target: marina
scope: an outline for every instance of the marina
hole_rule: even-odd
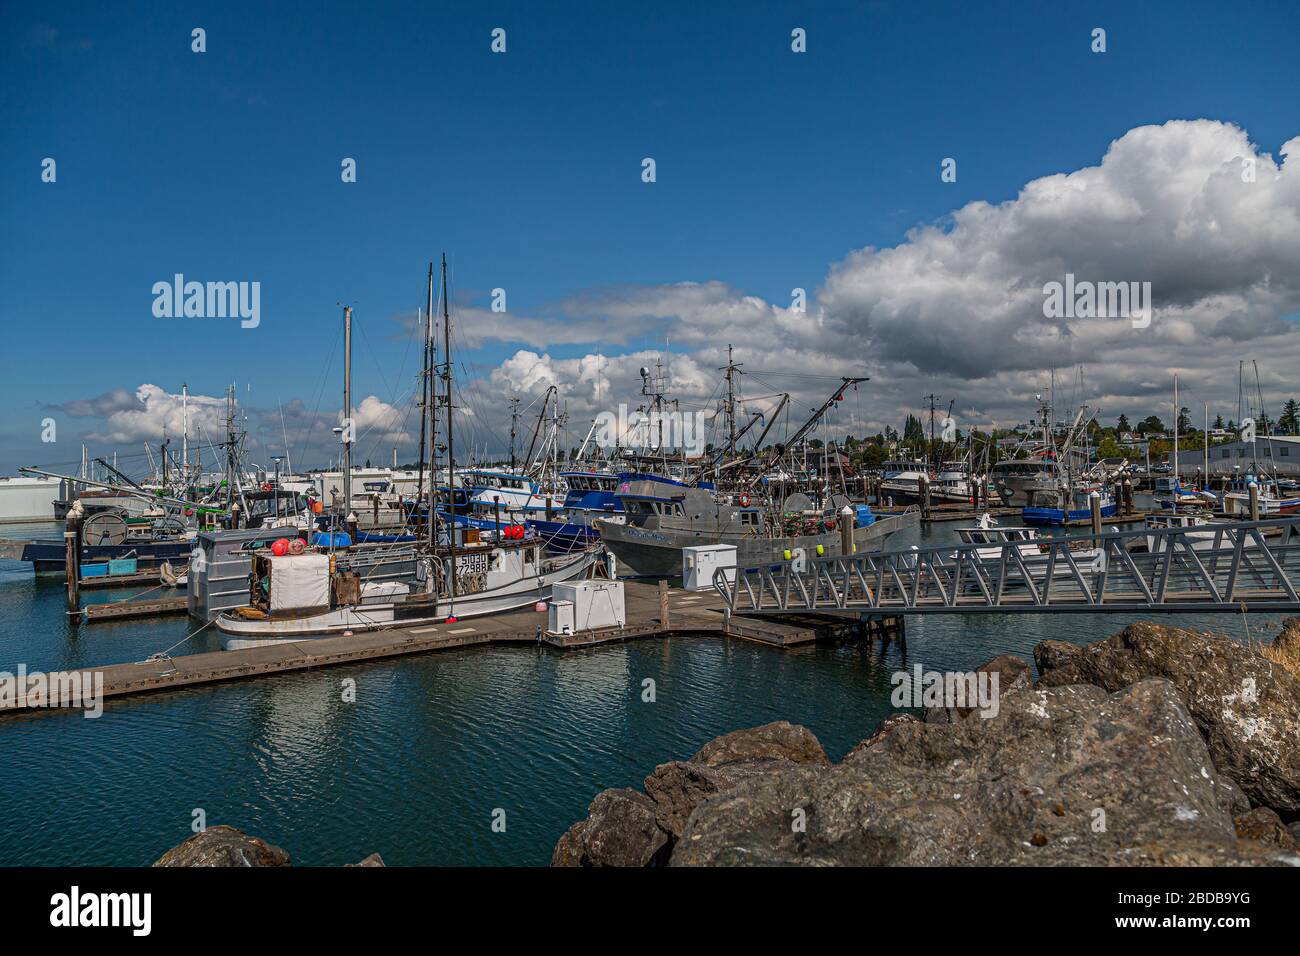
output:
[[[690,593],[674,588],[667,598],[667,620],[661,618],[660,589],[647,583],[628,584],[628,608],[635,625],[562,635],[546,634],[544,619],[531,609],[474,620],[472,624],[388,628],[368,634],[187,655],[98,667],[92,672],[103,677],[102,697],[110,698],[416,654],[497,643],[540,645],[559,650],[588,649],[629,640],[694,635],[711,635],[750,640],[776,647],[794,647],[828,637],[834,639],[849,630],[867,635],[903,635],[899,623],[891,619],[867,630],[855,619],[825,620],[795,628],[783,623],[737,618],[733,623],[723,615],[724,603],[716,592]],[[0,706],[0,712],[64,706],[70,702],[21,691],[16,699]],[[109,611],[122,605],[115,603],[89,607],[89,620],[133,616]],[[159,609],[160,602],[138,602],[138,617],[183,610],[183,604]]]
[[[1077,929],[1287,927],[1285,871],[1300,865],[1300,111],[1287,85],[1300,9],[1103,9],[1095,19],[1012,1],[999,15],[947,0],[922,13],[896,4],[583,6],[258,5],[140,14],[71,1],[14,7],[0,36],[6,154],[0,264],[7,333],[0,427],[0,903],[14,947],[61,941],[191,940],[212,911],[266,945],[373,945],[373,913],[405,932],[427,929],[436,906],[494,927],[508,866],[512,924],[555,922],[562,869],[646,869],[643,880],[672,885],[671,868],[744,868],[772,899],[810,868],[847,902],[868,868],[901,874],[886,917],[896,926],[977,925],[1055,879],[1057,915]],[[611,880],[574,877],[593,888],[576,912],[622,915]]]
[[[297,862],[345,863],[380,848],[387,863],[545,863],[564,826],[584,811],[594,787],[633,783],[666,754],[688,755],[724,727],[786,718],[815,727],[833,755],[843,754],[860,739],[861,726],[889,715],[890,674],[918,662],[941,671],[1008,652],[1028,655],[1034,643],[1048,638],[1081,640],[1112,632],[1145,613],[912,616],[890,641],[859,632],[857,622],[836,632],[798,619],[734,616],[727,636],[717,591],[669,590],[671,631],[660,630],[658,583],[627,581],[628,634],[538,638],[548,616],[531,609],[443,626],[419,635],[406,630],[325,639],[345,656],[307,666],[316,645],[224,652],[210,629],[180,614],[65,625],[63,586],[35,580],[12,563],[0,565],[0,615],[35,623],[10,639],[0,670],[39,660],[43,669],[103,669],[106,688],[123,683],[98,721],[44,708],[0,717],[11,759],[54,784],[51,798],[37,806],[33,793],[8,790],[0,799],[0,829],[18,851],[69,864],[131,865],[150,860],[188,835],[189,808],[202,805],[212,819],[230,821],[294,849]],[[392,788],[377,786],[388,770],[374,756],[396,732],[411,762],[402,773],[404,788],[453,811],[442,827],[427,828]],[[1280,614],[1169,614],[1161,619],[1239,634],[1267,635],[1278,627]],[[476,844],[476,809],[483,801],[512,810],[511,838]],[[332,810],[347,788],[374,781],[376,813],[357,817]],[[907,533],[896,546],[955,546],[959,540],[947,522]],[[44,831],[17,825],[56,812],[77,838],[75,855]],[[59,783],[72,780],[111,791],[114,799],[80,804]],[[97,742],[112,739],[118,754],[110,766],[95,758]],[[216,798],[203,782],[212,773],[229,775],[230,785]],[[556,754],[559,761],[524,771],[537,751]],[[658,686],[658,704],[642,702],[646,677]],[[88,593],[107,602],[135,596],[128,591]],[[552,795],[543,809],[529,797],[541,786]],[[357,686],[357,704],[341,701],[348,680]],[[170,661],[139,663],[169,646]],[[441,729],[453,724],[461,730],[453,739]],[[391,653],[366,657],[381,645]],[[303,812],[318,822],[303,828]]]

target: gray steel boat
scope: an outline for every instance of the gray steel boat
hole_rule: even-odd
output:
[[[809,557],[841,554],[840,516],[834,509],[827,513],[802,511],[774,516],[758,506],[751,506],[744,495],[737,504],[725,503],[708,490],[665,478],[639,476],[622,484],[619,495],[626,512],[626,525],[597,518],[594,522],[607,549],[615,556],[619,577],[675,577],[681,573],[682,548],[726,543],[737,547],[737,566],[747,567],[782,563],[786,552],[802,548]],[[919,511],[875,519],[853,529],[855,551],[877,550],[890,535],[919,523]]]

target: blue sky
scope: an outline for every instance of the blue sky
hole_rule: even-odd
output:
[[[0,467],[77,457],[39,445],[40,420],[50,407],[148,383],[214,395],[234,380],[254,405],[314,397],[338,326],[339,302],[353,303],[366,334],[357,351],[357,392],[392,397],[407,343],[393,317],[422,305],[425,263],[447,249],[457,305],[485,307],[490,288],[506,288],[511,312],[565,319],[561,301],[596,290],[710,280],[784,306],[794,285],[816,292],[831,265],[862,246],[895,246],[914,225],[935,222],[970,201],[1005,202],[1032,178],[1098,164],[1109,143],[1135,126],[1206,117],[1238,124],[1267,153],[1300,132],[1295,72],[1300,10],[1294,3],[1040,3],[610,4],[258,3],[44,4],[5,2],[0,54],[0,295],[5,334]],[[179,271],[193,279],[261,281],[261,327],[247,331],[231,320],[154,318],[150,287]],[[517,351],[519,343],[488,341],[469,358],[490,368]],[[576,358],[601,342],[557,344],[551,355]],[[1089,30],[1107,28],[1107,54],[1089,52]],[[939,162],[958,157],[958,182],[940,183]],[[791,54],[791,28],[807,29],[808,54]],[[489,52],[492,28],[507,29],[507,54]],[[358,160],[358,183],[340,182],[342,158]],[[40,182],[42,158],[57,159],[57,183]],[[641,183],[641,159],[655,157],[658,182]],[[207,53],[190,52],[193,27],[207,30]],[[619,346],[624,351],[659,341],[649,330]]]

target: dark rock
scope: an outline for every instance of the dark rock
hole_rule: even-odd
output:
[[[688,762],[716,768],[731,763],[761,760],[784,760],[796,763],[829,765],[830,761],[818,739],[805,727],[784,721],[777,721],[757,727],[735,731],[716,738],[703,746]]]
[[[371,854],[358,863],[352,864],[346,864],[346,867],[385,867],[385,863],[379,853],[377,852]]]
[[[976,668],[975,675],[983,673],[996,674],[998,678],[995,699],[1004,694],[1031,686],[1033,682],[1031,669],[1027,663],[1017,656],[1010,654],[1003,654]],[[925,723],[948,724],[963,720],[978,708],[968,707],[929,707],[924,709],[923,718]]]
[[[899,712],[884,718],[877,726],[870,736],[860,742],[845,756],[846,761],[861,751],[878,743],[885,739],[895,728],[906,724],[919,722],[919,718],[908,712]]]
[[[1276,649],[1292,656],[1300,656],[1300,617],[1292,617],[1283,622],[1281,630],[1272,642],[1272,646]]]
[[[830,761],[817,738],[806,728],[783,720],[756,727],[728,733],[709,742],[687,761],[676,761],[660,765],[644,781],[645,792],[654,800],[659,826],[674,838],[679,837],[692,810],[703,799],[733,787],[743,780],[782,767],[801,765],[830,766]]]
[[[645,795],[630,789],[604,791],[593,801],[587,818],[574,825],[562,836],[553,853],[552,866],[643,866],[666,858],[695,806],[702,800],[735,786],[742,781],[778,769],[805,765],[828,767],[830,762],[817,738],[808,729],[782,720],[757,727],[732,732],[710,741],[688,760],[661,764],[645,780]]]
[[[732,762],[721,767],[712,767],[692,761],[676,761],[660,765],[644,781],[645,792],[654,802],[656,818],[661,829],[675,839],[680,836],[693,809],[704,799],[730,789],[746,779],[771,772],[777,769],[800,765],[788,760],[765,760]]]
[[[217,825],[195,835],[168,851],[152,865],[159,867],[283,867],[291,865],[289,854],[282,849],[230,826]]]
[[[1293,835],[1275,812],[1267,808],[1257,807],[1234,818],[1235,832],[1240,839],[1252,840],[1293,852],[1300,851],[1300,846]]]
[[[1040,675],[1050,670],[1064,666],[1072,662],[1082,651],[1081,646],[1058,640],[1048,640],[1039,643],[1034,649],[1033,653],[1036,666]]]
[[[638,791],[625,788],[602,791],[592,802],[587,818],[573,825],[558,841],[551,862],[551,866],[622,867],[643,867],[649,865],[666,846],[668,838],[656,821],[654,802]]]
[[[693,811],[672,855],[672,865],[958,865],[1239,864],[1283,862],[1284,853],[1237,839],[1232,816],[1249,808],[1233,782],[1217,773],[1204,743],[1171,682],[1149,679],[1109,695],[1094,686],[1039,688],[1006,696],[996,718],[964,720],[949,726],[900,721],[887,735],[836,767],[797,766],[757,775],[701,802]]]
[[[1042,672],[1038,687],[1052,687],[1088,683],[1113,692],[1153,676],[1173,682],[1206,742],[1214,765],[1238,784],[1254,805],[1270,807],[1289,820],[1300,813],[1300,694],[1300,680],[1250,648],[1223,636],[1141,622],[1068,656],[1054,647],[1034,654]]]

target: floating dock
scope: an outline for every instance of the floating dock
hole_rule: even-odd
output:
[[[624,627],[557,635],[546,633],[547,615],[530,609],[417,627],[397,628],[238,650],[212,652],[85,668],[70,674],[102,675],[102,697],[108,698],[211,684],[275,674],[495,643],[541,645],[562,650],[586,649],[631,640],[689,634],[710,634],[752,641],[776,648],[795,648],[821,640],[858,636],[885,641],[904,638],[902,619],[890,616],[868,621],[855,614],[813,614],[773,621],[757,617],[726,616],[723,599],[713,590],[694,592],[666,588],[667,620],[661,609],[661,590],[656,583],[625,581],[625,609],[630,623]],[[27,698],[0,702],[0,713],[51,706],[35,694]]]

